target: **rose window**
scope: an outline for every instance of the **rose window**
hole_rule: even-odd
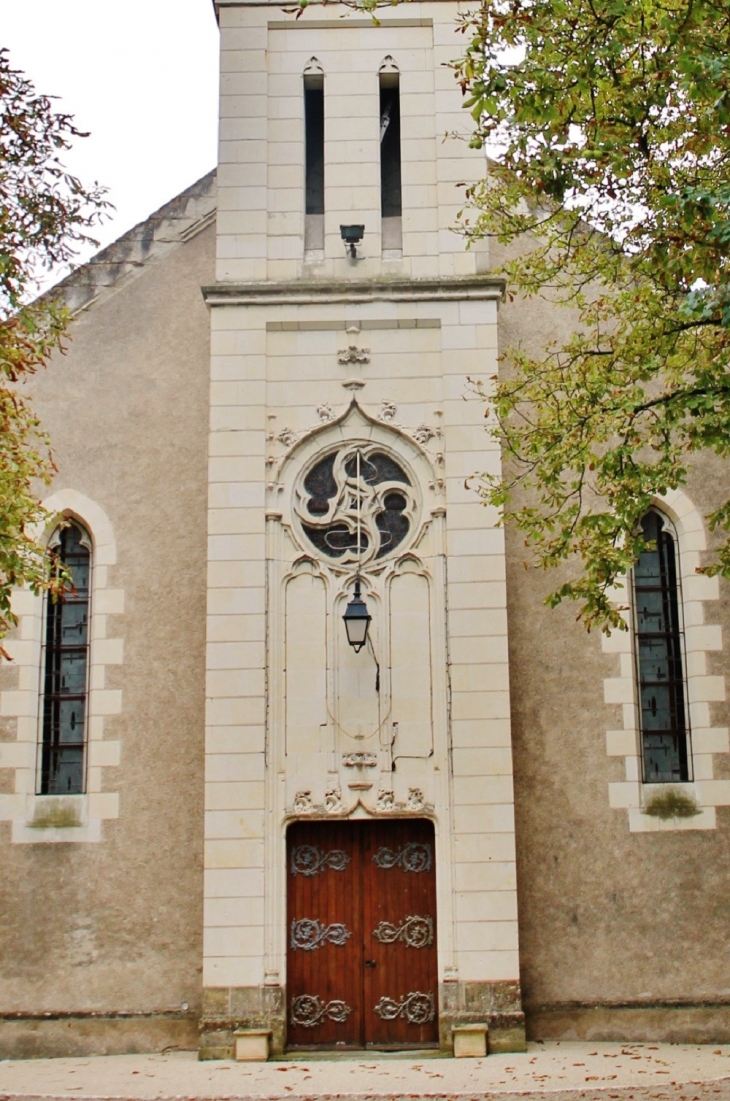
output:
[[[376,445],[360,447],[350,445],[318,460],[307,472],[299,488],[296,510],[305,536],[322,556],[343,562],[370,562],[386,557],[404,542],[413,530],[416,510],[416,498],[411,479],[398,462]]]

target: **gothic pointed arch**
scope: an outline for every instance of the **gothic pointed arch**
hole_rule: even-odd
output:
[[[414,545],[424,520],[424,510],[435,483],[432,467],[422,447],[397,427],[372,418],[354,399],[346,412],[312,431],[292,448],[282,467],[281,478],[285,519],[299,548],[329,566],[348,570],[358,563],[361,568],[378,567]]]

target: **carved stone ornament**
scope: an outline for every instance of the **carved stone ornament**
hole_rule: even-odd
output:
[[[300,949],[306,951],[311,951],[322,947],[327,943],[337,946],[344,946],[347,940],[352,934],[343,923],[322,924],[318,920],[306,918],[292,921],[290,932],[290,945],[293,950]]]
[[[354,363],[366,363],[370,362],[370,350],[367,348],[358,348],[357,345],[351,344],[346,348],[338,351],[338,362],[343,365]]]
[[[304,815],[341,814],[343,810],[342,794],[340,788],[329,788],[325,792],[322,804],[313,802],[311,791],[301,791],[296,793],[293,803],[289,812],[296,815]]]
[[[373,936],[381,943],[390,944],[400,941],[408,947],[417,948],[431,947],[434,939],[432,918],[428,916],[410,915],[398,925],[385,921],[381,921],[373,932]]]
[[[377,419],[387,423],[392,423],[397,413],[397,407],[391,400],[383,399],[381,403],[381,408]]]
[[[338,872],[344,870],[350,861],[350,855],[343,850],[336,849],[325,851],[321,850],[315,846],[305,845],[293,848],[291,855],[291,875],[301,875],[309,878],[329,869]]]
[[[399,813],[408,812],[415,813],[434,810],[432,804],[427,803],[421,789],[410,787],[407,800],[403,802],[396,802],[393,791],[381,790],[378,795],[376,806],[377,810],[383,813]]]
[[[352,1009],[343,1000],[331,1000],[325,1003],[319,996],[304,994],[293,998],[290,1010],[290,1024],[309,1028],[314,1027],[325,1019],[340,1023],[345,1022]]]
[[[296,793],[293,805],[293,811],[298,814],[308,813],[313,810],[313,805],[311,795],[311,791],[301,791]]]
[[[407,801],[406,802],[406,809],[415,811],[424,809],[425,805],[426,805],[422,791],[417,788],[410,788]]]
[[[324,810],[328,813],[339,813],[342,809],[342,795],[340,789],[331,788],[326,791],[323,802]]]
[[[438,431],[429,425],[423,423],[416,428],[412,433],[413,438],[418,442],[424,445],[439,435]]]
[[[418,873],[431,870],[432,864],[432,850],[430,844],[411,842],[397,852],[386,847],[381,847],[372,858],[377,867],[386,870],[397,866],[408,872]]]
[[[325,402],[317,407],[316,411],[321,423],[326,423],[332,420],[334,416],[333,410],[329,402]]]
[[[434,1021],[435,1015],[435,1005],[433,993],[428,994],[416,991],[402,997],[398,1000],[385,996],[381,997],[373,1011],[383,1020],[394,1020],[402,1017],[410,1023],[421,1025]]]
[[[348,768],[374,768],[377,764],[377,757],[374,753],[358,752],[354,752],[343,755],[343,765]]]
[[[297,434],[290,428],[285,426],[278,434],[276,438],[280,442],[287,448],[292,446],[297,441]]]

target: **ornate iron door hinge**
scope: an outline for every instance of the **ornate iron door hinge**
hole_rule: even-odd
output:
[[[290,1024],[309,1028],[314,1027],[326,1019],[339,1023],[345,1022],[352,1009],[343,1000],[331,1000],[326,1003],[317,996],[304,994],[293,998],[290,1010]]]
[[[417,992],[412,992],[398,1000],[385,996],[381,997],[373,1011],[383,1020],[394,1020],[402,1017],[410,1023],[420,1025],[432,1022],[435,1017],[435,1003],[433,994]]]
[[[407,844],[404,848],[396,852],[385,847],[381,847],[374,855],[372,859],[376,866],[382,869],[388,869],[398,866],[409,872],[415,873],[430,870],[432,866],[432,854],[430,845],[412,842]]]
[[[300,949],[307,951],[318,949],[329,943],[335,946],[343,946],[352,934],[343,923],[334,923],[326,925],[314,919],[307,919],[292,920],[290,934],[290,945],[293,950]]]
[[[343,871],[350,861],[350,855],[343,850],[338,849],[326,851],[321,851],[316,846],[304,845],[293,849],[291,855],[291,871],[293,875],[313,876],[328,868],[337,871]]]
[[[398,925],[385,921],[381,921],[373,932],[373,936],[382,944],[391,944],[401,940],[407,947],[418,948],[430,947],[433,943],[434,939],[432,918],[428,916],[410,915]]]

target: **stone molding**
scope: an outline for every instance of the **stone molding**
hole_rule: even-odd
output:
[[[301,305],[311,303],[352,303],[382,301],[400,302],[423,301],[458,301],[471,300],[502,301],[506,288],[506,279],[489,275],[473,277],[425,279],[376,279],[364,281],[350,280],[303,280],[287,282],[274,282],[218,283],[201,288],[203,296],[209,306],[264,305]]]

